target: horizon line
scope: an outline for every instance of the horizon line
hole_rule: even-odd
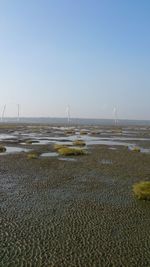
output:
[[[19,120],[20,118],[20,120],[23,119],[66,119],[66,117],[58,117],[42,116],[20,116]],[[77,119],[84,120],[109,120],[114,121],[114,118],[97,118],[91,117],[93,118],[83,117],[71,117],[71,121],[73,118],[73,120]],[[137,119],[133,118],[131,119],[125,118],[121,118],[117,120],[120,121],[150,121],[150,119]],[[3,120],[10,119],[15,119],[18,117],[16,116],[12,117],[8,116],[10,117],[4,117]]]

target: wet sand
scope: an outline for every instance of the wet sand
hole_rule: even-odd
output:
[[[137,201],[132,192],[132,185],[136,182],[143,180],[150,180],[150,153],[137,153],[129,150],[127,146],[115,146],[116,150],[107,145],[92,145],[87,148],[89,154],[82,156],[77,156],[75,161],[71,161],[59,160],[58,157],[39,157],[39,159],[28,160],[26,152],[12,154],[0,155],[0,234],[1,238],[0,253],[0,267],[22,267],[27,266],[32,267],[69,266],[116,266],[146,267],[150,265],[150,201]],[[14,142],[13,139],[3,140],[2,144],[21,147],[20,143],[24,141],[21,133],[30,132],[37,134],[45,132],[48,137],[61,136],[68,137],[62,132],[54,133],[57,129],[41,126],[30,126],[22,125],[16,130],[21,132]],[[40,153],[54,152],[53,144],[38,145],[36,144],[22,145],[22,147],[32,149]],[[150,138],[150,132],[149,127],[144,131],[134,127],[135,134],[129,132],[129,137]],[[97,128],[93,136],[106,135],[106,131],[110,131],[109,135],[117,136],[117,130],[106,127],[102,129]],[[0,128],[0,133],[13,135],[14,129],[10,126],[2,128]],[[137,141],[138,145],[148,148],[150,143],[148,140]],[[87,127],[91,131],[94,127]],[[103,134],[98,134],[102,130]]]

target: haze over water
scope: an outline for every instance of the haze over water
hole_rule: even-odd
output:
[[[93,119],[75,118],[71,118],[69,124],[67,118],[44,118],[39,117],[33,118],[35,117],[26,118],[22,118],[22,116],[19,120],[19,122],[17,118],[4,118],[3,122],[1,123],[31,123],[50,124],[64,124],[69,127],[70,126],[74,124],[77,125],[106,125],[111,126],[116,125],[114,119]],[[124,125],[129,126],[127,125],[144,126],[148,126],[150,125],[150,121],[148,120],[118,120],[117,125]]]

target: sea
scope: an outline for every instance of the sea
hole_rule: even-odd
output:
[[[12,118],[4,118],[0,123],[16,123],[35,124],[45,124],[68,125],[99,125],[112,126],[116,125],[116,123],[113,119],[97,119],[79,118],[71,118],[69,122],[68,123],[68,118],[63,118],[45,117],[26,117],[14,118],[10,117]],[[117,125],[124,126],[132,125],[135,126],[150,126],[150,120],[118,120],[117,123]]]

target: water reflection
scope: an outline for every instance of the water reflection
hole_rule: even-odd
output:
[[[57,157],[59,154],[55,152],[48,152],[47,153],[43,153],[42,152],[41,157]]]
[[[5,149],[6,147],[6,151],[2,153],[0,153],[0,155],[12,154],[15,153],[26,152],[31,151],[29,149],[17,147],[12,147],[6,146]]]

